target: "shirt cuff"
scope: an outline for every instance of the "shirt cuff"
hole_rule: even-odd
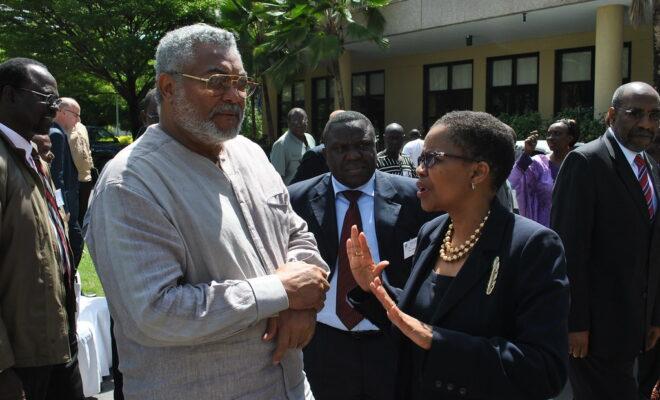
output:
[[[257,307],[257,320],[261,320],[273,316],[279,312],[289,308],[288,296],[280,279],[274,275],[260,276],[262,277],[252,278],[247,280],[253,291]]]
[[[527,168],[531,165],[533,161],[531,157],[524,153],[517,159],[516,166],[523,171],[527,170]]]

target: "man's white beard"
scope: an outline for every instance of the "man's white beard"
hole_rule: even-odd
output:
[[[244,113],[240,106],[233,104],[226,104],[218,107],[210,113],[206,121],[198,117],[199,113],[185,97],[183,87],[178,87],[175,94],[173,111],[176,123],[199,139],[202,142],[211,145],[218,145],[225,141],[236,137],[240,131],[244,117]],[[227,108],[239,114],[239,121],[235,128],[224,130],[219,129],[212,121],[211,119],[214,114],[222,110],[222,108]]]

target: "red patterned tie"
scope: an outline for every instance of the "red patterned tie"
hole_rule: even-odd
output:
[[[336,312],[339,318],[346,327],[350,330],[362,320],[363,316],[349,305],[346,299],[348,292],[357,286],[351,271],[346,248],[346,242],[350,237],[350,230],[353,225],[357,225],[359,230],[362,231],[362,226],[360,213],[357,202],[363,192],[352,190],[348,190],[341,192],[349,202],[349,206],[344,218],[339,245],[338,264],[337,298],[336,305]]]
[[[652,219],[655,212],[653,204],[653,192],[645,160],[638,154],[635,158],[634,161],[638,168],[638,173],[637,177],[641,186],[644,199],[645,199],[650,219]]]

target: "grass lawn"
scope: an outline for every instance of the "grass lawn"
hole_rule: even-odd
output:
[[[95,267],[87,248],[85,247],[81,261],[78,267],[78,271],[81,278],[82,294],[89,294],[93,293],[99,296],[104,296],[104,292],[95,269]]]

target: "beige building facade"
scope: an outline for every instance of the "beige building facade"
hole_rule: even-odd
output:
[[[444,113],[454,109],[468,109],[511,114],[537,112],[548,119],[561,110],[591,107],[596,118],[607,110],[614,89],[624,82],[638,80],[652,82],[653,60],[652,28],[648,26],[633,28],[628,21],[629,1],[593,0],[589,1],[561,0],[398,0],[382,10],[387,22],[385,35],[391,42],[386,51],[369,42],[348,42],[340,63],[346,108],[358,110],[370,117],[379,131],[390,122],[399,122],[405,129],[420,128],[425,129]],[[312,133],[318,137],[331,111],[337,107],[332,79],[324,70],[310,72],[279,91],[269,86],[270,105],[279,136],[286,128],[286,111],[293,106],[305,107],[309,117]]]

